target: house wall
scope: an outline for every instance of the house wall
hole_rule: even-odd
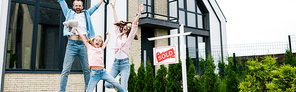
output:
[[[5,76],[4,85],[5,83],[3,92],[21,92],[19,91],[26,92],[42,91],[51,92],[56,92],[59,90],[60,86],[60,74],[38,73],[6,73]],[[68,81],[66,89],[67,92],[83,92],[85,89],[84,77],[83,74],[70,74],[68,78]]]
[[[167,38],[165,39],[161,39],[155,40],[155,48],[160,47],[169,46],[168,42],[169,44],[169,39]],[[155,35],[155,37],[169,35],[168,30],[160,29],[155,29],[155,33],[154,31]],[[155,74],[157,71],[160,67],[160,65],[156,65],[155,68]],[[168,66],[168,64],[165,64],[165,66]]]
[[[211,53],[213,56],[215,62],[214,63],[217,67],[218,63],[218,60],[221,60],[222,58],[223,57],[224,61],[226,61],[227,53],[227,48],[223,46],[227,46],[226,31],[226,19],[225,19],[223,14],[220,10],[220,9],[215,0],[203,0],[203,1],[209,12],[210,18],[210,30],[211,48]],[[218,73],[218,71],[216,67],[215,73]],[[223,51],[222,51],[221,46],[222,44],[223,48]],[[221,40],[222,38],[222,42],[221,44]],[[222,53],[223,53],[223,56],[221,54]]]
[[[132,60],[135,65],[135,71],[137,71],[140,66],[141,62],[141,26],[138,26],[138,30],[137,33],[136,33],[139,39],[138,40],[134,40],[131,46],[129,54],[130,64]],[[139,7],[141,3],[142,4],[141,0],[128,0],[128,21],[134,22],[133,21],[135,20],[136,16],[136,15],[139,11]]]

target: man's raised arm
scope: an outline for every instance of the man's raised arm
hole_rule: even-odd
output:
[[[66,16],[69,10],[70,10],[67,5],[67,3],[63,0],[57,0],[57,1],[60,5],[62,9],[64,16]]]

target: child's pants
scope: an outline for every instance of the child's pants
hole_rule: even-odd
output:
[[[118,90],[120,92],[124,92],[124,90],[117,80],[116,80],[110,75],[106,72],[105,68],[104,68],[100,70],[95,70],[91,69],[90,77],[91,75],[90,80],[87,88],[87,92],[91,92],[95,87],[97,84],[101,79],[106,81],[110,83],[115,86]]]

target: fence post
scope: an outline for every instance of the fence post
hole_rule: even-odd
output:
[[[234,66],[233,64],[233,69],[237,74],[236,61],[235,52],[234,54],[233,52],[233,62]]]
[[[288,35],[289,47],[289,48],[292,53],[291,43],[291,39],[290,35]]]

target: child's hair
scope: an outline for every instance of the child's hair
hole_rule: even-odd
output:
[[[90,45],[95,46],[94,41],[97,37],[100,37],[101,39],[103,38],[99,35],[96,36],[92,38],[87,37],[87,41],[85,42],[88,42]],[[102,47],[103,41],[104,40],[101,40],[101,44],[100,47]]]
[[[120,27],[119,29],[121,33],[123,29],[126,25],[127,35],[128,36],[129,35],[131,28],[131,26],[127,26],[128,24],[132,24],[132,22],[126,21],[127,22],[121,21],[120,22],[113,24]],[[138,40],[138,38],[136,34],[134,38],[136,40]]]

